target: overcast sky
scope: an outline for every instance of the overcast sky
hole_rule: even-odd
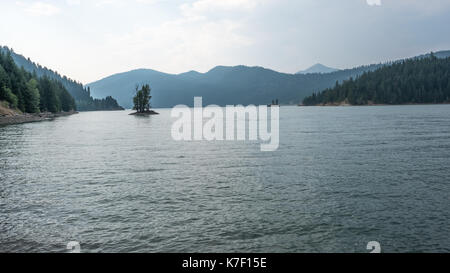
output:
[[[338,68],[345,68],[417,55],[431,51],[450,49],[450,0],[239,0],[45,0],[36,1],[32,0],[8,1],[0,0],[0,45],[5,45],[41,64],[86,84],[112,74],[139,68],[149,68],[170,73],[179,73],[191,70],[205,72],[217,65],[238,65],[261,66],[288,73],[293,73],[318,63]]]

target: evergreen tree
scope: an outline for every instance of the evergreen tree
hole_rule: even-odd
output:
[[[25,99],[25,108],[26,112],[31,113],[35,113],[39,112],[40,96],[40,94],[38,88],[38,81],[34,78],[33,78],[28,81],[27,86],[24,97]]]

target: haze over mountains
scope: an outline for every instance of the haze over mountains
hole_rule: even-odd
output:
[[[306,97],[313,93],[332,87],[338,82],[359,76],[367,71],[374,71],[386,64],[373,64],[350,69],[341,70],[329,73],[295,74],[287,74],[260,67],[236,66],[232,67],[218,66],[205,73],[192,71],[176,75],[161,72],[149,69],[140,69],[113,75],[88,85],[93,96],[99,98],[107,96],[112,96],[117,99],[120,105],[126,108],[132,108],[132,98],[137,84],[149,84],[152,89],[152,107],[157,108],[172,107],[181,104],[193,106],[193,96],[202,96],[204,105],[216,104],[220,106],[241,104],[246,105],[252,104],[259,105],[265,105],[277,98],[281,104],[298,104]],[[436,57],[445,57],[450,56],[450,51],[435,52]]]

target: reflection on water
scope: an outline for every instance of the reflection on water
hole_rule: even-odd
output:
[[[171,122],[169,110],[158,110],[162,115],[149,117],[128,116],[128,112],[90,112],[46,122],[0,127],[0,251],[15,252],[34,252],[41,251],[64,252],[68,241],[79,241],[84,252],[367,252],[366,246],[369,241],[380,241],[384,251],[393,252],[450,251],[450,192],[448,163],[450,158],[450,106],[350,107],[281,107],[280,150],[264,154],[256,142],[173,142],[170,136]]]

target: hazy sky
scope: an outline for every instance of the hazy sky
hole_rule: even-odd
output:
[[[239,65],[261,66],[284,72],[293,73],[317,63],[339,68],[347,68],[363,64],[374,63],[411,56],[432,51],[450,49],[450,0],[239,0],[189,0],[185,1],[167,0],[30,0],[11,1],[0,0],[0,44],[12,47],[16,52],[72,78],[87,83],[112,74],[138,68],[149,68],[170,73],[179,73],[191,70],[205,72],[217,65]]]

